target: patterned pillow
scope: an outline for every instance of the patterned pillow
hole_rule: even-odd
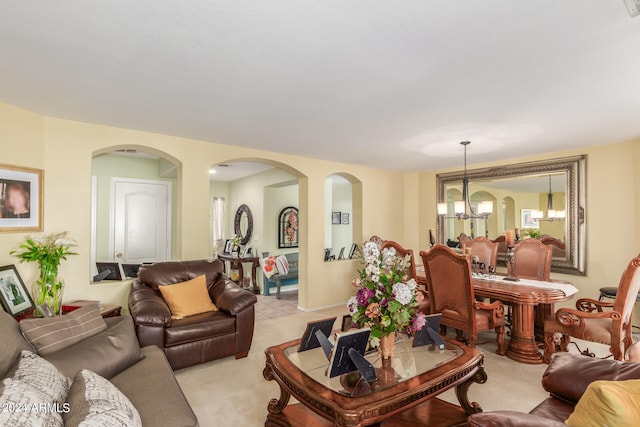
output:
[[[30,351],[22,351],[16,364],[8,373],[8,377],[0,384],[0,407],[4,410],[0,411],[0,425],[27,425],[62,426],[62,420],[61,413],[68,409],[64,401],[69,389],[69,380],[48,362]]]
[[[276,263],[276,257],[272,256],[268,256],[270,257],[262,258],[260,261],[260,265],[262,266],[263,272],[267,279],[271,278],[274,275],[278,273]]]
[[[281,255],[276,258],[276,264],[279,276],[280,275],[287,275],[289,271],[289,265],[288,260],[285,255]]]
[[[118,426],[143,426],[138,412],[125,395],[107,380],[88,370],[81,370],[75,377],[67,397],[70,411],[63,414],[65,426],[70,427],[82,426],[87,427]]]
[[[25,338],[35,347],[39,354],[46,355],[70,346],[108,328],[100,313],[100,309],[98,304],[92,304],[76,310],[66,315],[49,318],[33,319],[26,319],[21,321],[19,325]]]

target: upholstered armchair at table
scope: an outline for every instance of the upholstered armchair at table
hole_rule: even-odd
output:
[[[257,300],[255,295],[242,289],[224,276],[222,262],[218,260],[212,261],[202,261],[163,262],[141,267],[137,278],[132,284],[129,296],[129,309],[136,328],[136,333],[141,346],[156,345],[162,349],[174,370],[233,355],[238,359],[247,356],[251,345],[254,328],[254,305]],[[169,307],[158,288],[162,286],[173,285],[205,275],[207,289],[210,299],[219,309],[174,320]]]
[[[498,244],[485,237],[477,237],[468,241],[464,241],[462,244],[462,249],[470,248],[472,257],[478,257],[479,261],[488,266],[496,266],[498,248]]]
[[[576,303],[576,309],[564,308],[558,309],[554,316],[544,322],[544,338],[545,350],[543,358],[548,363],[556,348],[556,337],[560,335],[560,347],[562,351],[567,351],[571,337],[604,344],[610,345],[610,351],[616,360],[622,360],[626,350],[632,343],[632,315],[638,292],[640,288],[640,255],[631,260],[621,278],[616,298],[613,303],[603,302],[597,300],[586,298],[579,299]]]
[[[520,278],[524,278],[543,281],[550,281],[551,262],[552,254],[552,248],[535,239],[527,239],[518,242],[514,250],[514,274]]]
[[[444,245],[436,245],[428,252],[419,252],[424,264],[430,301],[431,313],[442,313],[441,324],[445,333],[447,325],[455,328],[457,333],[457,339],[462,340],[464,331],[468,332],[468,342],[471,347],[475,346],[478,332],[494,329],[497,334],[498,354],[505,355],[505,330],[504,305],[499,301],[495,301],[490,304],[476,301],[471,279],[471,263],[468,255],[461,255]]]

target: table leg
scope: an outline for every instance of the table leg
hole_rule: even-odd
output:
[[[254,261],[252,264],[252,289],[254,294],[260,294],[260,290],[257,283],[257,271],[259,266],[259,262]]]
[[[239,274],[238,285],[243,288],[244,288],[243,279],[244,279],[244,275],[243,266],[242,262],[236,261],[236,265],[238,269]]]
[[[479,367],[477,372],[470,378],[466,381],[456,386],[455,392],[461,406],[469,416],[476,413],[482,412],[482,409],[477,402],[469,402],[468,395],[468,390],[472,383],[484,384],[487,380],[487,376],[482,363]]]
[[[544,342],[544,321],[554,314],[554,304],[540,304],[535,307],[535,336],[536,340],[540,342]]]
[[[513,318],[511,332],[511,339],[509,342],[506,355],[512,359],[524,363],[535,364],[544,363],[538,348],[535,338],[534,325],[535,321],[534,314],[534,305],[530,304],[523,304],[513,303]]]
[[[271,399],[268,405],[268,410],[269,414],[280,415],[289,402],[290,396],[289,392],[281,385],[278,382],[280,389],[280,399],[274,399],[276,398]],[[267,381],[271,381],[275,380],[273,373],[268,363],[263,370],[263,376]]]

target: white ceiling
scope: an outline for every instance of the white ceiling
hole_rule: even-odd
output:
[[[75,0],[38,2],[1,0],[0,5],[0,101],[51,116],[200,139],[216,142],[398,170],[427,170],[462,165],[461,139],[474,141],[469,148],[469,164],[570,148],[626,141],[640,137],[640,18],[630,18],[622,0],[480,0],[354,0],[191,0],[117,0],[98,2]]]

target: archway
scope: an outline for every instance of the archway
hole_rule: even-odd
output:
[[[243,206],[251,211],[253,222],[253,229],[250,237],[240,250],[244,256],[250,248],[253,256],[259,257],[286,255],[291,261],[290,272],[297,268],[298,276],[283,280],[281,290],[283,299],[290,298],[288,291],[297,291],[298,298],[306,291],[307,219],[307,177],[291,166],[270,159],[254,158],[235,158],[212,164],[210,168],[211,229],[209,234],[213,256],[223,251],[227,239],[234,235],[234,218],[239,207]],[[284,210],[293,215],[295,228],[290,228],[291,233],[281,237],[280,218]],[[272,295],[276,283],[267,279],[259,270],[257,283],[263,295]],[[244,274],[245,278],[251,278],[251,271],[245,263]],[[290,221],[290,214],[284,220]]]
[[[324,183],[324,239],[325,261],[353,259],[356,254],[356,250],[363,240],[362,231],[362,184],[360,180],[348,173],[335,173],[326,177]]]
[[[139,265],[144,262],[155,262],[179,258],[181,252],[179,207],[181,196],[181,162],[165,152],[146,146],[126,144],[103,148],[92,153],[92,169],[91,248],[91,277],[97,273],[96,262],[121,262],[125,266],[123,270],[126,278],[135,277]],[[150,202],[154,207],[150,215],[149,208]]]

